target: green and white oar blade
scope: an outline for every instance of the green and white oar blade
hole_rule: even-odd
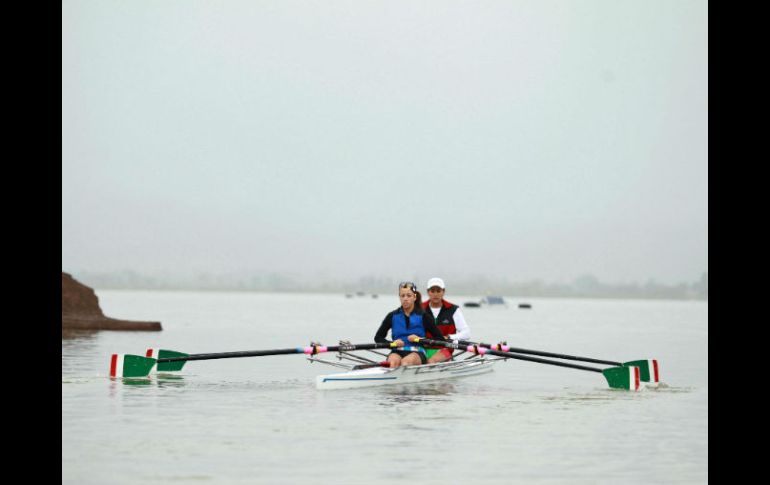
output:
[[[624,366],[620,367],[613,367],[603,370],[602,372],[611,388],[631,390],[638,390],[640,385],[639,368],[635,366]]]
[[[623,363],[624,368],[634,366],[639,367],[640,373],[640,380],[650,385],[657,385],[659,382],[659,370],[658,361],[654,358],[649,360],[637,360]]]
[[[156,363],[156,359],[129,354],[112,354],[110,366],[110,377],[146,377]]]
[[[188,354],[171,350],[151,348],[147,350],[146,356],[158,359],[183,357],[187,357],[190,355]],[[180,371],[187,361],[164,362],[158,362],[156,372],[163,372]]]

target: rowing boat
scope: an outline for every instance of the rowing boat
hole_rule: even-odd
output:
[[[410,384],[483,374],[492,371],[492,366],[498,361],[485,358],[479,358],[412,366],[403,366],[393,369],[381,367],[374,367],[349,371],[349,372],[316,376],[316,388],[324,390],[339,389],[349,389],[399,384]]]
[[[351,370],[347,372],[316,376],[316,388],[324,390],[339,389],[349,389],[400,384],[409,384],[471,376],[487,373],[492,371],[493,366],[499,359],[481,357],[447,361],[438,363],[413,366],[401,366],[393,369],[380,366]]]
[[[346,372],[317,376],[316,384],[317,389],[345,389],[397,384],[407,384],[478,375],[489,372],[498,360],[514,359],[593,372],[602,374],[610,388],[617,389],[637,390],[642,387],[655,386],[659,383],[659,367],[656,359],[644,359],[626,362],[620,362],[541,351],[509,347],[506,343],[489,344],[459,341],[438,340],[413,336],[410,340],[415,343],[453,349],[459,352],[452,361],[414,366],[402,366],[394,369],[388,368],[387,355],[378,350],[392,349],[398,346],[393,342],[352,344],[348,341],[340,341],[340,345],[327,347],[314,342],[309,346],[278,349],[189,354],[172,350],[148,349],[145,356],[130,354],[111,354],[109,374],[110,378],[146,378],[151,371],[162,373],[180,371],[186,362],[217,359],[299,354],[306,354],[308,360],[345,368]],[[570,363],[561,360],[572,360],[612,365],[608,368],[600,368]],[[336,351],[337,361],[316,357]],[[359,355],[361,351],[371,352],[377,355],[378,361]],[[560,360],[543,359],[532,355],[554,357]]]

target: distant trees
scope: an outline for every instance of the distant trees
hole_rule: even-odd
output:
[[[693,291],[695,292],[699,299],[703,299],[708,300],[708,272],[704,272],[699,281],[693,284]]]
[[[395,292],[396,279],[388,276],[365,276],[350,280],[336,279],[328,276],[311,278],[297,274],[273,272],[254,272],[239,274],[217,274],[201,273],[185,277],[164,275],[147,276],[128,270],[110,273],[76,272],[74,276],[95,289],[171,289],[194,290],[311,292],[352,293],[361,291],[373,294]],[[522,282],[511,282],[507,279],[480,275],[451,279],[451,295],[484,295],[495,294],[519,297],[615,298],[664,299],[689,299],[708,300],[708,273],[704,272],[698,281],[691,283],[681,283],[673,285],[660,284],[651,279],[642,284],[636,282],[608,284],[589,274],[580,275],[570,283],[547,283],[539,279]],[[420,285],[422,279],[416,278],[416,284]]]

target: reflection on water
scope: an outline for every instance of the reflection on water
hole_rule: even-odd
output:
[[[184,381],[184,377],[176,375],[164,374],[158,374],[156,382],[158,387],[165,388],[180,388],[185,386],[186,382]]]
[[[383,388],[383,394],[391,398],[391,402],[382,403],[388,405],[394,402],[416,402],[428,400],[435,401],[435,398],[427,399],[431,396],[445,396],[456,392],[455,384],[450,382],[430,382],[426,383],[418,383],[405,385],[389,386]]]
[[[655,399],[657,395],[669,393],[691,393],[695,388],[687,387],[672,387],[662,382],[655,386],[643,386],[637,391],[631,392],[626,390],[610,388],[586,392],[574,392],[564,391],[553,394],[539,396],[539,401],[545,404],[554,404],[558,405],[571,404],[608,404],[610,405],[619,401],[634,401],[651,399]]]
[[[163,372],[165,373],[159,373],[155,375],[158,379],[158,380],[167,381],[175,381],[182,380],[185,378],[182,376],[177,374],[173,374],[167,373]]]
[[[62,332],[62,340],[85,339],[93,339],[98,335],[98,330],[78,329],[64,329],[63,327]]]
[[[109,378],[112,382],[110,387],[114,390],[118,385],[133,386],[145,386],[154,385],[158,387],[182,387],[186,385],[184,377],[176,375],[166,374],[151,374],[150,376],[144,377],[135,377]]]
[[[123,385],[132,386],[147,386],[153,384],[152,380],[148,378],[119,378]]]

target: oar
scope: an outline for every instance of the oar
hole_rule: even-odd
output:
[[[635,366],[622,367],[612,367],[605,369],[579,365],[527,356],[510,352],[495,350],[479,345],[468,345],[459,343],[435,340],[424,338],[418,338],[413,342],[422,342],[429,345],[434,345],[463,350],[480,355],[488,354],[502,357],[541,363],[563,367],[602,373],[611,388],[639,390],[639,368]]]
[[[655,384],[659,383],[659,366],[657,359],[642,359],[622,363],[613,361],[582,357],[536,350],[526,349],[511,347],[503,343],[497,344],[478,343],[464,340],[459,340],[460,343],[466,345],[477,345],[504,352],[513,352],[523,354],[537,355],[562,359],[567,360],[571,360],[625,367],[635,366],[640,368],[640,377],[641,381]]]
[[[313,355],[326,352],[383,349],[395,347],[394,343],[372,343],[368,344],[350,344],[335,346],[328,346],[314,345],[307,347],[298,347],[282,349],[190,354],[162,349],[148,349],[145,357],[129,354],[111,354],[110,377],[146,377],[157,363],[157,372],[181,370],[185,363],[192,360],[207,360],[229,358],[251,357],[294,354],[304,354]]]

